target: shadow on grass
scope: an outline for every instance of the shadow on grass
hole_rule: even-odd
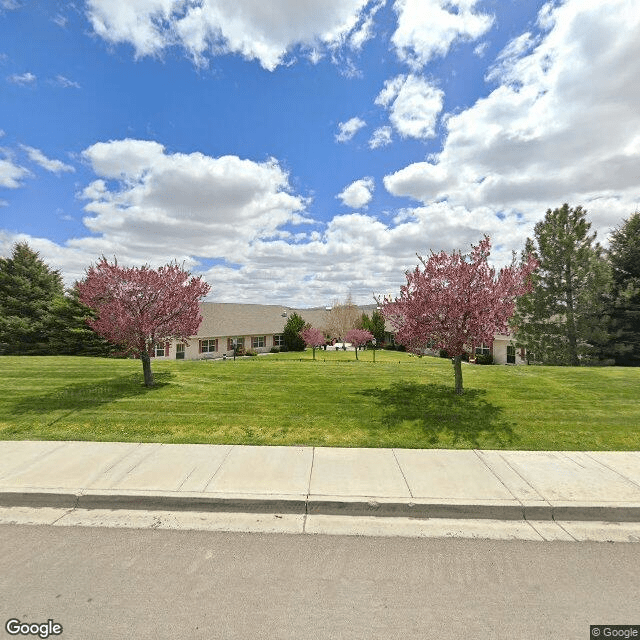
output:
[[[397,382],[386,388],[365,389],[359,393],[374,398],[380,405],[382,427],[389,429],[395,429],[413,424],[422,435],[422,440],[429,445],[449,446],[466,445],[476,448],[487,448],[491,446],[503,447],[512,444],[516,438],[513,429],[513,424],[505,420],[502,409],[485,400],[486,392],[482,390],[465,390],[464,395],[456,395],[452,387],[435,384],[422,384],[411,382]]]
[[[173,376],[172,372],[154,372],[155,386],[150,388],[145,387],[140,373],[108,379],[74,384],[68,384],[46,393],[40,393],[34,392],[26,396],[22,395],[9,409],[9,415],[18,416],[36,413],[40,414],[68,412],[55,420],[50,424],[73,412],[85,409],[94,409],[101,405],[125,398],[140,398],[147,395],[156,393],[168,384]]]

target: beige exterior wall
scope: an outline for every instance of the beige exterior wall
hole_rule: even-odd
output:
[[[514,339],[510,336],[504,335],[497,335],[494,340],[493,349],[493,358],[495,364],[515,364],[517,365],[526,364],[526,360],[521,356],[523,355],[521,349],[516,348]],[[515,362],[508,363],[508,347],[510,346],[514,347],[515,353]]]
[[[259,353],[267,353],[274,345],[274,336],[282,333],[280,327],[284,328],[287,316],[295,310],[273,305],[220,304],[204,303],[202,307],[203,319],[198,335],[189,339],[189,344],[184,348],[184,360],[214,359],[233,356],[233,350],[227,342],[234,337],[244,338],[244,348],[254,350]],[[526,364],[521,350],[515,347],[515,342],[510,335],[496,335],[492,351],[494,364]],[[325,310],[320,308],[304,310],[298,310],[302,317],[313,326],[321,326]],[[200,340],[218,340],[217,351],[200,353]],[[164,356],[156,356],[157,360],[176,360],[176,341],[172,341]],[[265,333],[225,335],[215,335],[216,332],[239,330],[250,331],[260,330],[264,327]],[[264,337],[264,347],[252,347],[252,337]],[[514,363],[508,363],[508,350],[510,346],[514,347]],[[436,351],[431,355],[439,355]]]
[[[274,345],[274,340],[275,334],[255,334],[257,335],[212,337],[203,336],[193,337],[189,339],[189,344],[185,346],[185,360],[202,360],[228,357],[233,357],[233,348],[228,349],[228,341],[234,338],[244,339],[244,346],[245,350],[252,350],[258,353],[268,353]],[[217,340],[217,351],[200,352],[200,342],[203,340]],[[154,359],[161,360],[173,360],[177,359],[176,341],[171,341],[168,355],[160,356]],[[253,338],[258,338],[263,337],[264,347],[253,347]]]

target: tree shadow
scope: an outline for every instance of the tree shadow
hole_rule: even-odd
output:
[[[173,374],[169,372],[154,372],[155,386],[150,388],[144,386],[141,373],[134,374],[103,380],[98,380],[75,384],[69,384],[46,393],[39,393],[35,392],[26,396],[21,396],[9,409],[8,414],[14,416],[23,416],[29,414],[40,414],[66,412],[71,413],[85,409],[94,409],[99,406],[124,398],[136,398],[156,393],[169,384]]]
[[[412,426],[417,427],[422,436],[421,440],[429,445],[444,446],[468,445],[477,448],[504,447],[512,444],[517,438],[513,429],[515,425],[504,418],[503,409],[486,401],[486,390],[466,389],[463,395],[456,395],[452,387],[435,384],[421,384],[413,382],[397,382],[386,388],[364,389],[360,394],[374,398],[380,406],[381,426],[389,430]]]

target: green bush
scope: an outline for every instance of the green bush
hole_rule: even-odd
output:
[[[280,348],[275,346],[270,348],[270,353],[280,353]]]
[[[491,365],[494,363],[493,356],[492,354],[480,354],[475,357],[476,364],[485,365]]]

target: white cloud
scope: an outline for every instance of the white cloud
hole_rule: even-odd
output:
[[[28,86],[32,85],[36,82],[37,78],[35,75],[29,72],[26,72],[22,74],[14,74],[8,77],[7,80],[12,83],[21,86]]]
[[[493,18],[486,14],[473,12],[478,0],[396,0],[393,7],[398,15],[398,26],[392,37],[392,42],[400,59],[416,69],[426,65],[433,57],[446,55],[453,44],[458,40],[475,40],[487,32],[493,23]]]
[[[396,130],[402,137],[427,138],[435,136],[435,128],[438,115],[442,111],[444,93],[439,89],[421,77],[412,74],[408,75],[400,75],[395,78],[386,81],[383,89],[375,99],[376,104],[387,107],[390,112],[390,121]]]
[[[74,167],[66,164],[61,161],[47,158],[40,150],[26,145],[21,145],[22,149],[26,152],[30,160],[34,162],[48,171],[57,174],[64,172],[73,172],[75,171]]]
[[[391,127],[387,126],[377,128],[374,132],[369,142],[369,148],[374,149],[389,145],[392,141],[392,131]]]
[[[366,122],[358,117],[354,117],[347,121],[339,123],[339,131],[335,138],[337,142],[346,142],[352,139],[357,132],[357,131],[366,126]]]
[[[65,88],[75,88],[79,89],[81,88],[79,83],[69,79],[61,75],[57,75],[54,79],[50,80],[51,84]]]
[[[290,193],[287,175],[274,159],[260,163],[229,156],[215,158],[199,153],[166,153],[163,146],[152,141],[126,139],[95,144],[84,151],[83,155],[99,178],[84,189],[82,196],[89,201],[85,208],[90,215],[84,219],[85,225],[96,234],[100,234],[103,244],[120,247],[131,255],[146,251],[151,255],[195,255],[239,258],[253,239],[274,235],[284,224],[298,224],[310,221],[303,217],[306,200]]]
[[[375,187],[373,178],[367,177],[355,181],[347,187],[336,197],[342,201],[344,205],[357,209],[365,207],[372,200],[372,193]]]
[[[447,119],[447,135],[441,152],[427,162],[414,163],[384,178],[385,187],[393,194],[412,197],[425,203],[443,200],[471,211],[486,210],[508,216],[499,227],[501,237],[531,234],[533,223],[542,218],[545,210],[566,203],[585,205],[601,238],[633,210],[640,196],[638,169],[640,165],[640,15],[634,0],[619,0],[605,5],[595,0],[569,0],[562,5],[544,8],[542,21],[550,30],[535,42],[528,33],[515,38],[500,55],[489,76],[500,84],[494,91],[468,109]]]
[[[378,3],[374,3],[367,13],[368,0],[271,0],[265,3],[254,0],[87,0],[88,16],[95,32],[107,41],[113,43],[128,43],[134,46],[137,56],[156,55],[168,47],[176,45],[183,47],[194,60],[201,64],[209,54],[237,53],[250,60],[258,60],[265,69],[272,70],[282,64],[287,54],[297,46],[317,51],[323,48],[333,48],[346,44],[358,48],[372,34],[368,18],[377,11]]]
[[[3,153],[4,158],[0,158],[0,187],[11,188],[18,188],[22,185],[21,180],[30,175],[30,172],[25,168],[15,163],[10,153],[6,150],[0,149],[0,153]]]

